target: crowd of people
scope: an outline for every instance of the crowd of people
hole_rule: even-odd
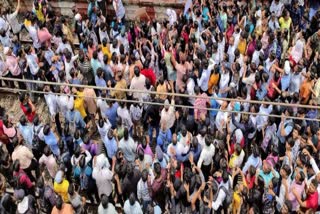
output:
[[[19,118],[6,112],[9,106],[2,106],[0,110],[0,214],[23,213],[111,213],[253,213],[316,213],[320,208],[320,133],[317,107],[320,102],[320,2],[316,0],[223,1],[217,0],[187,0],[182,11],[166,8],[166,18],[161,20],[153,19],[129,21],[122,1],[89,0],[87,14],[81,14],[74,10],[74,17],[57,16],[48,0],[34,0],[32,12],[21,13],[19,0],[14,12],[11,7],[1,8],[0,25],[0,41],[1,45],[0,70],[1,77],[10,77],[0,82],[0,86],[28,91],[19,93],[19,103],[24,115]],[[47,123],[37,108],[37,102],[46,102],[51,120]],[[24,31],[28,32],[33,45],[20,42],[19,34]],[[112,3],[116,17],[107,14],[106,5]],[[27,80],[40,80],[36,84]],[[79,48],[74,44],[79,41]]]

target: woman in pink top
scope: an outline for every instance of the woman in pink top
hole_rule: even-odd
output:
[[[22,79],[22,73],[18,62],[19,62],[18,58],[12,53],[12,49],[8,47],[5,47],[4,50],[4,54],[6,55],[6,59],[5,64],[13,78],[20,79]],[[18,82],[19,88],[21,89],[25,89],[25,84],[22,82]],[[9,86],[10,88],[14,88],[14,82],[12,81],[8,81]]]

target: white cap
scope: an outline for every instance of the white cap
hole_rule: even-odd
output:
[[[7,55],[10,49],[10,47],[4,47],[3,51],[5,55]]]
[[[291,63],[287,60],[285,61],[284,70],[285,74],[289,74],[291,69],[290,64]]]
[[[78,21],[82,18],[80,14],[78,12],[75,16],[75,20]]]

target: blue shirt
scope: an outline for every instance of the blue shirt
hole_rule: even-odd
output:
[[[282,122],[280,123],[278,128],[277,135],[279,139],[279,140],[281,143],[285,143],[285,137],[289,135],[292,132],[294,123],[293,122],[290,118],[289,120],[285,120],[284,122],[285,136],[281,136],[281,132]]]
[[[117,143],[114,137],[110,140],[107,135],[106,137],[105,135],[105,139],[104,137],[103,142],[107,151],[107,155],[109,159],[112,159],[116,154],[118,148]]]
[[[95,76],[95,82],[96,86],[101,87],[106,87],[107,85],[106,86],[106,82],[103,78],[99,78],[98,76]]]
[[[74,121],[77,129],[84,129],[86,126],[86,124],[83,119],[79,111],[75,110],[71,111],[68,111],[66,114],[66,118],[65,118],[67,123],[71,123],[69,122]]]
[[[286,74],[282,76],[280,82],[281,80],[281,90],[284,91],[288,89],[290,84],[291,76],[290,74]]]
[[[168,130],[166,132],[160,131],[158,136],[157,139],[157,145],[159,145],[164,153],[167,153],[167,150],[168,146],[171,142],[172,138],[172,134],[170,129],[166,129]]]
[[[210,108],[218,109],[219,108],[219,104],[217,103],[215,99],[211,98],[210,101]],[[210,110],[210,116],[214,117],[215,116],[217,115],[218,111],[216,110]]]
[[[49,146],[51,150],[54,155],[59,156],[60,154],[59,146],[58,145],[58,141],[52,131],[50,131],[50,132],[48,135],[44,135],[44,139],[45,143]]]
[[[18,127],[20,132],[21,132],[21,134],[26,143],[30,146],[32,146],[33,137],[34,135],[32,126],[26,125],[24,126],[19,123]]]
[[[112,125],[112,127],[116,127],[117,111],[119,105],[116,101],[111,107],[107,108],[105,114],[108,118],[110,122]]]
[[[254,155],[250,155],[244,166],[242,170],[244,174],[245,173],[246,173],[249,168],[251,165],[256,168],[260,165],[258,164],[262,164],[260,162],[260,158],[259,156],[257,157],[252,156]]]
[[[93,70],[93,74],[96,76],[97,69],[101,67],[102,67],[102,66],[99,60],[95,59],[92,58],[90,62],[91,66]]]
[[[263,178],[265,186],[265,188],[268,188],[270,182],[273,178],[274,176],[272,172],[270,172],[267,174],[264,173],[263,170],[260,170],[259,175],[260,176]],[[276,170],[275,173],[275,177],[279,178],[279,174]]]
[[[264,100],[262,99],[266,96],[267,92],[267,88],[268,84],[267,83],[263,83],[260,88],[256,91],[256,96],[258,100]]]

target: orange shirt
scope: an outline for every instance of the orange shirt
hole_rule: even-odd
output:
[[[300,96],[302,99],[302,103],[305,104],[306,104],[309,99],[311,95],[311,91],[310,89],[312,86],[312,82],[307,80],[305,80],[302,84],[300,88]]]
[[[66,203],[65,202],[62,206],[62,209],[60,210],[58,210],[55,206],[52,210],[51,214],[73,214],[74,212],[74,211],[71,205]]]
[[[213,89],[212,91],[213,86],[216,86],[218,84],[219,80],[219,75],[220,77],[219,73],[215,74],[214,72],[210,77],[208,84],[208,90],[209,94],[213,94]]]

